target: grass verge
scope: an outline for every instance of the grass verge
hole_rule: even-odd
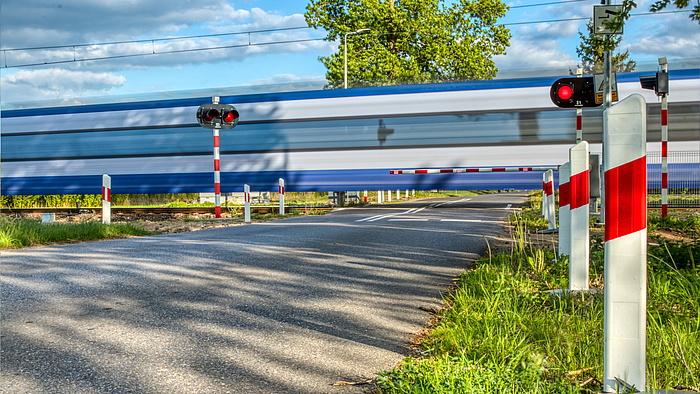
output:
[[[568,260],[554,259],[554,251],[534,247],[528,242],[523,219],[518,219],[511,252],[487,256],[477,261],[473,268],[462,274],[456,287],[446,300],[448,307],[438,314],[434,326],[422,339],[420,356],[407,357],[394,369],[379,373],[377,388],[382,393],[589,393],[600,391],[603,372],[603,294],[552,295],[548,290],[568,287]],[[700,242],[680,245],[662,242],[649,248],[648,273],[647,345],[647,385],[654,388],[692,390],[700,387],[700,266]],[[591,241],[591,283],[603,283],[603,242]]]
[[[118,237],[148,235],[152,233],[133,225],[126,223],[120,223],[107,225],[100,222],[66,223],[45,223],[29,220],[9,219],[3,218],[0,224],[0,248],[16,248],[60,242],[78,242]]]

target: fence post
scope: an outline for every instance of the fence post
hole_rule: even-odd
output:
[[[102,223],[107,224],[111,224],[111,178],[108,174],[103,174],[102,199]]]
[[[590,249],[589,226],[589,199],[590,191],[589,168],[589,146],[587,141],[581,141],[569,150],[570,164],[570,176],[569,180],[570,196],[569,204],[570,230],[569,291],[589,290],[589,255]]]
[[[647,224],[646,188],[647,184],[646,149],[646,101],[640,94],[633,94],[617,104],[605,110],[603,139],[604,147],[605,238],[604,299],[604,365],[603,392],[613,392],[621,388],[619,381],[623,381],[641,391],[645,391],[646,344]]]

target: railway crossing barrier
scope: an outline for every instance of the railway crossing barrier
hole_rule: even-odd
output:
[[[552,169],[548,169],[543,175],[543,201],[542,201],[544,216],[548,223],[548,230],[551,231],[556,229],[557,225],[556,221],[555,200],[554,190],[553,173]]]
[[[645,391],[646,345],[646,287],[647,283],[646,266],[647,249],[646,160],[646,103],[642,95],[634,94],[604,111],[604,180],[605,186],[604,303],[604,363],[603,392],[614,392],[621,389],[620,382]]]
[[[571,243],[570,234],[570,217],[569,213],[570,195],[570,185],[569,180],[571,171],[569,162],[562,164],[559,168],[559,230],[558,234],[559,244],[559,250],[558,254],[562,255],[569,256],[571,252],[570,243]]]
[[[570,175],[569,180],[569,245],[570,249],[569,268],[569,291],[587,291],[589,287],[589,253],[590,249],[589,224],[589,198],[590,194],[589,171],[589,143],[583,140],[569,150]]]
[[[108,174],[103,174],[102,199],[102,223],[107,224],[111,224],[111,178]]]

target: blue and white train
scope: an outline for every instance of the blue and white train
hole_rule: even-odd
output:
[[[556,108],[549,99],[549,90],[554,77],[435,84],[224,96],[220,103],[234,104],[240,113],[240,123],[234,130],[221,130],[221,192],[242,191],[245,183],[253,190],[277,190],[277,178],[284,178],[288,191],[322,191],[412,189],[460,189],[541,188],[541,173],[493,173],[426,175],[389,175],[391,169],[515,166],[555,166],[567,160],[568,150],[575,141],[575,111]],[[2,111],[1,171],[1,192],[5,195],[58,194],[100,194],[102,173],[112,175],[112,193],[168,193],[213,191],[213,140],[211,130],[200,128],[194,115],[199,105],[212,102],[210,97],[183,99],[9,110]],[[669,120],[670,150],[698,150],[700,135],[700,69],[670,72]],[[648,101],[648,150],[660,150],[660,103],[652,91],[640,89],[639,73],[618,74],[619,97],[641,92]],[[585,109],[583,122],[584,138],[591,143],[592,152],[600,151],[602,123],[600,109]]]

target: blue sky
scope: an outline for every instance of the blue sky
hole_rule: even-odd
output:
[[[68,100],[96,96],[113,96],[188,90],[205,91],[218,88],[294,82],[324,82],[325,69],[317,58],[337,51],[337,43],[316,40],[276,45],[255,45],[224,49],[152,55],[161,52],[240,44],[322,38],[325,32],[309,29],[278,30],[258,33],[169,40],[158,40],[164,38],[303,27],[306,0],[123,0],[4,0],[0,6],[1,68],[0,94],[3,104],[39,100]],[[506,2],[512,8],[500,22],[509,26],[513,35],[507,55],[495,57],[500,76],[519,75],[564,75],[579,62],[575,50],[579,42],[578,31],[585,31],[585,20],[578,21],[517,24],[525,22],[591,17],[598,1],[544,0],[515,0]],[[626,26],[622,45],[644,69],[654,69],[657,57],[666,56],[672,68],[682,62],[698,62],[700,58],[700,25],[688,18],[689,12],[633,17]],[[75,62],[71,59],[107,57],[150,52],[147,56]],[[633,13],[647,13],[651,0],[637,0],[638,7]],[[27,67],[14,67],[20,64],[65,61],[65,63]],[[9,49],[67,45],[63,48],[24,50]],[[107,42],[125,42],[117,45],[80,46]]]

